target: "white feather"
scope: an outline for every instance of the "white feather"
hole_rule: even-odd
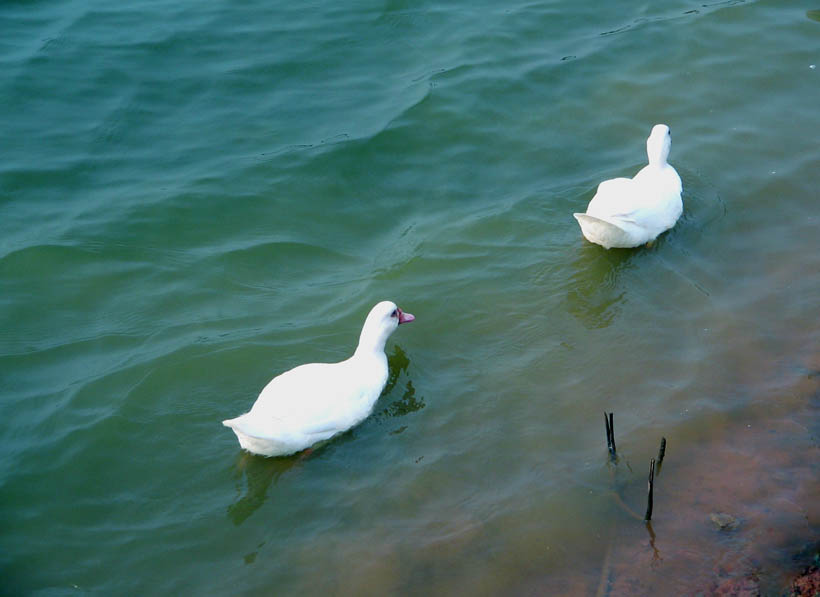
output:
[[[682,184],[678,173],[667,161],[671,145],[671,134],[667,125],[659,124],[654,126],[647,142],[648,165],[641,169],[632,179],[618,178],[601,182],[585,213],[572,214],[578,221],[585,238],[608,249],[614,247],[635,247],[650,242],[663,232],[674,226],[682,212]]]
[[[335,364],[315,363],[301,365],[274,378],[264,388],[249,412],[222,423],[234,431],[242,448],[257,454],[275,456],[294,453],[333,436],[354,426],[369,416],[387,381],[388,369],[384,346],[388,338],[400,323],[412,321],[414,316],[401,312],[393,302],[383,301],[372,308],[364,324],[357,349],[349,359]]]

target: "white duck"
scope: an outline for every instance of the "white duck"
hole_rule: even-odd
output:
[[[266,456],[275,456],[292,454],[353,427],[369,416],[387,381],[388,367],[384,349],[387,339],[400,324],[413,321],[416,317],[399,309],[393,302],[383,301],[373,307],[367,317],[361,332],[358,346],[353,356],[344,361],[332,364],[322,363],[304,364],[279,375],[266,385],[249,412],[222,423],[234,431],[242,448],[250,452]]]
[[[634,247],[653,241],[658,235],[674,226],[682,212],[682,182],[677,172],[667,161],[671,146],[671,131],[667,125],[656,124],[646,142],[648,162],[632,179],[618,178],[604,181],[600,184],[585,213],[573,214],[580,224],[584,237],[591,242],[601,245],[607,249],[614,247]]]

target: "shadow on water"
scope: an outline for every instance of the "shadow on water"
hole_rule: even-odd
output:
[[[236,480],[237,498],[227,509],[227,517],[237,526],[243,524],[251,515],[265,503],[270,484],[276,484],[282,475],[295,467],[305,465],[311,460],[320,456],[328,445],[342,443],[352,438],[353,430],[349,430],[299,453],[289,456],[269,458],[241,451],[234,466],[233,475]],[[392,402],[373,415],[378,420],[402,416],[424,408],[425,404],[422,397],[417,397],[412,381],[408,379],[402,397]],[[388,358],[389,376],[381,397],[389,395],[398,383],[402,373],[406,373],[411,362],[404,351],[396,345]],[[406,426],[390,433],[397,434],[404,430]],[[245,490],[243,495],[242,480],[245,476]]]

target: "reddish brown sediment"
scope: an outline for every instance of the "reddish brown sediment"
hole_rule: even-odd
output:
[[[820,484],[817,479],[820,456],[817,439],[820,380],[815,363],[808,363],[787,390],[780,390],[767,401],[758,401],[720,424],[705,426],[700,440],[665,461],[663,473],[656,482],[656,515],[652,523],[653,536],[641,525],[618,520],[604,595],[666,594],[707,594],[730,595],[788,594],[790,583],[817,551],[820,522]],[[624,491],[627,502],[640,499],[637,484]],[[800,582],[810,590],[813,577],[803,575]]]
[[[804,571],[800,576],[793,580],[791,588],[791,595],[794,597],[814,597],[820,594],[820,570],[815,565]]]

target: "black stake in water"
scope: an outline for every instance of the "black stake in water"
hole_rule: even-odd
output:
[[[653,489],[654,483],[655,463],[655,459],[653,458],[650,463],[650,468],[648,480],[648,489],[647,508],[644,520],[647,523],[651,521],[652,514],[653,508]]]
[[[616,455],[616,448],[614,436],[614,423],[613,419],[614,413],[610,412],[609,415],[609,424],[611,436],[611,448],[613,459]]]
[[[660,475],[661,470],[661,466],[665,455],[666,445],[666,438],[662,437],[659,450],[656,469],[657,474]]]
[[[614,461],[616,458],[616,450],[614,438],[614,428],[613,413],[607,414],[605,411],[604,415],[607,440],[607,447],[610,454],[610,458]]]

